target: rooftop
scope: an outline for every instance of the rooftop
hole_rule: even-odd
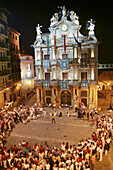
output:
[[[106,80],[112,81],[113,79],[113,71],[104,71],[99,75],[98,80],[101,81],[108,81]]]

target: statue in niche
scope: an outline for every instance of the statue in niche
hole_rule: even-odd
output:
[[[87,29],[89,30],[89,35],[94,35],[94,33],[95,21],[92,20],[94,19],[90,19],[90,21],[88,21],[89,26],[88,27]]]
[[[58,13],[55,13],[50,20],[51,22],[50,26],[51,26],[58,22],[59,16],[58,18]]]
[[[42,34],[41,28],[42,26],[38,24],[36,28],[37,34],[36,39],[41,39],[41,32]]]

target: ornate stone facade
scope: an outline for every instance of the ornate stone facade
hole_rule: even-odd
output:
[[[36,80],[35,84],[37,89],[37,102],[39,102],[47,104],[52,103],[58,106],[62,104],[68,104],[73,106],[73,107],[77,106],[78,108],[82,101],[88,108],[92,108],[97,107],[97,92],[98,70],[98,42],[94,32],[95,23],[92,19],[87,23],[88,34],[89,35],[85,36],[80,33],[81,26],[79,23],[79,18],[75,12],[66,10],[65,6],[59,7],[60,9],[59,13],[55,13],[52,17],[50,21],[49,33],[42,33],[40,25],[35,29],[38,30],[36,40],[32,46],[34,47],[35,57]],[[44,84],[45,80],[49,82],[49,86],[45,87]],[[62,89],[62,81],[64,84],[66,88]],[[49,41],[48,39],[49,36]],[[66,64],[67,61],[67,66]],[[63,68],[62,66],[63,63]]]

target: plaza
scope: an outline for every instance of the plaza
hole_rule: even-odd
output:
[[[0,99],[0,126],[1,130],[0,139],[0,168],[3,167],[9,170],[8,167],[14,169],[45,170],[67,169],[74,170],[76,165],[76,170],[86,170],[93,169],[92,157],[96,155],[95,170],[113,170],[113,161],[112,126],[113,118],[112,103],[113,91],[112,70],[108,72],[109,68],[112,69],[113,64],[100,65],[98,58],[98,47],[100,42],[95,33],[95,22],[92,18],[86,21],[86,27],[87,35],[81,33],[81,25],[79,21],[79,16],[74,11],[70,11],[64,6],[59,6],[59,12],[54,13],[50,20],[49,32],[43,33],[42,25],[37,24],[36,29],[36,38],[33,44],[30,46],[34,48],[34,58],[30,55],[20,53],[19,39],[20,33],[11,27],[8,28],[8,23],[7,19],[10,14],[5,8],[1,9],[1,30],[0,39],[1,43],[1,71],[0,80],[1,84]],[[38,152],[35,153],[35,148],[33,151],[34,144],[38,144]],[[20,58],[21,60],[21,80],[20,77]],[[53,169],[53,163],[58,165]],[[41,163],[42,168],[38,167]],[[43,151],[39,150],[44,147]],[[23,147],[22,143],[26,143]],[[57,160],[59,156],[61,160]],[[102,72],[104,68],[106,71]],[[108,114],[107,109],[110,110]],[[56,151],[58,155],[56,156]],[[23,162],[24,155],[25,157]]]
[[[46,149],[48,148],[50,151],[54,148],[58,148],[60,149],[63,143],[67,143],[74,148],[78,147],[81,140],[85,141],[86,140],[90,140],[92,137],[93,132],[96,132],[96,124],[93,124],[92,119],[90,116],[89,120],[83,118],[79,119],[77,115],[74,117],[72,116],[74,111],[68,108],[58,108],[57,110],[52,108],[47,107],[43,109],[46,110],[46,114],[42,113],[40,114],[40,118],[33,120],[32,119],[26,123],[22,123],[21,121],[17,122],[11,132],[12,133],[9,133],[7,137],[7,141],[5,144],[6,148],[7,146],[7,151],[13,147],[11,146],[16,146],[17,148],[23,152],[29,153],[31,149],[32,152],[32,150],[34,145],[36,142],[39,148],[42,146]],[[103,159],[101,162],[97,161],[96,161],[95,165],[95,169],[98,170],[102,169],[103,170],[108,170],[106,169],[112,170],[113,165],[112,164],[112,154],[113,146],[111,142],[110,147],[110,151],[109,151],[107,156],[103,155]],[[34,105],[36,100],[36,94],[35,94],[26,101],[24,102],[24,106],[26,109]],[[56,115],[55,118],[56,123],[52,123],[51,121],[51,117],[50,113],[54,113]],[[22,141],[28,142],[30,145],[29,149],[25,148],[27,147],[22,146]],[[59,117],[60,112],[62,112],[62,117]],[[104,113],[99,113],[100,117]],[[70,117],[67,116],[67,112],[69,113]],[[98,115],[94,115],[97,117]]]
[[[25,139],[25,141],[29,141],[31,143],[32,147],[34,143],[38,143],[40,146],[41,144],[44,145],[46,140],[47,141],[50,150],[53,146],[60,147],[62,142],[69,142],[70,145],[74,145],[77,146],[77,145],[82,138],[85,139],[91,137],[93,131],[97,130],[96,129],[94,125],[92,125],[92,121],[86,121],[88,120],[82,121],[84,120],[78,120],[78,118],[72,117],[67,118],[66,115],[66,114],[68,110],[66,109],[58,109],[57,111],[58,115],[61,110],[63,114],[63,117],[59,118],[58,116],[55,117],[56,123],[54,124],[51,123],[51,116],[49,115],[50,111],[53,112],[55,111],[52,109],[48,109],[47,107],[47,112],[48,112],[46,116],[41,115],[41,118],[40,118],[36,120],[32,120],[28,123],[27,124],[19,123],[13,130],[11,134],[8,138],[8,142],[7,140],[8,145],[10,145],[13,143],[17,144],[17,145],[22,142],[23,139]],[[71,113],[73,112],[71,111],[70,111]]]

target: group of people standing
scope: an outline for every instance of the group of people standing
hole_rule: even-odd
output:
[[[40,148],[36,142],[32,147],[29,142],[22,141],[22,142],[18,148],[14,143],[9,150],[5,146],[6,141],[7,143],[7,138],[9,134],[12,130],[15,125],[21,121],[26,117],[30,116],[31,118],[34,114],[36,117],[38,113],[41,112],[45,115],[46,114],[46,110],[45,109],[41,109],[36,106],[35,106],[31,109],[26,108],[22,106],[21,105],[19,109],[15,108],[14,107],[13,114],[12,113],[7,111],[4,115],[0,113],[0,167],[2,167],[8,170],[67,170],[65,169],[72,170],[94,170],[95,160],[102,161],[103,159],[103,155],[105,155],[106,156],[110,148],[110,144],[112,139],[112,119],[110,115],[107,115],[103,114],[102,117],[97,116],[96,123],[97,130],[92,134],[91,138],[85,140],[81,139],[77,146],[72,146],[67,142],[68,143],[63,142],[60,147],[60,148],[55,147],[51,148],[50,149],[46,141],[45,146],[40,146]],[[55,122],[55,117],[57,114],[55,110],[54,114],[51,114],[52,119],[52,123]],[[62,117],[61,113],[57,116]],[[23,146],[25,150],[27,151],[23,151]],[[91,114],[90,115],[92,118]]]

